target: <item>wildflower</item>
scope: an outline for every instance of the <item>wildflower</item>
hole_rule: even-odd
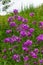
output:
[[[22,24],[21,28],[22,26],[22,29],[27,30],[29,29],[29,26],[26,24]]]
[[[30,28],[29,31],[29,32],[33,33],[34,32],[34,28]]]
[[[26,40],[28,41],[24,42],[24,45],[27,46],[31,46],[32,45],[32,41],[30,40]]]
[[[38,48],[35,48],[34,51],[37,55],[39,51]]]
[[[27,36],[30,37],[32,36],[32,33],[28,32],[27,31]]]
[[[37,40],[38,41],[43,41],[43,34],[41,34],[36,38]]]
[[[39,62],[41,64],[43,64],[43,59],[40,59]]]
[[[35,15],[34,11],[33,13],[32,11],[29,15],[32,17]]]
[[[24,46],[23,45],[22,49],[27,52],[28,50],[28,48]]]
[[[31,58],[37,58],[37,56],[33,51],[31,53],[30,51],[30,55],[33,57]]]
[[[6,59],[8,57],[5,55],[4,54],[3,59]]]
[[[25,37],[27,34],[25,31],[20,31],[20,36]]]
[[[13,12],[15,13],[13,14],[18,14],[18,10],[16,9],[15,8]]]
[[[21,21],[22,19],[21,15],[20,17],[19,15],[17,18],[18,21]]]
[[[12,32],[12,30],[6,30],[7,35],[8,34]]]
[[[16,23],[14,22],[10,22],[10,26],[13,27],[17,26],[16,25]]]
[[[35,21],[33,21],[32,24],[36,25],[37,22]]]
[[[8,22],[12,22],[13,20],[12,16],[11,18],[10,16],[8,19]]]
[[[18,54],[14,54],[12,58],[14,60],[17,62],[20,62],[20,56]]]
[[[27,56],[25,56],[24,59],[25,62],[29,60],[29,57]]]
[[[10,40],[10,38],[5,38],[3,41],[3,42],[8,43]]]
[[[22,18],[22,22],[25,23],[29,22],[28,21],[28,19],[26,19]]]
[[[40,30],[41,29],[43,29],[43,21],[39,23]]]

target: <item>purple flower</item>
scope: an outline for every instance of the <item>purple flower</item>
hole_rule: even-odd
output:
[[[28,19],[26,19],[22,18],[22,22],[25,23],[29,22],[28,21]]]
[[[13,12],[15,13],[13,14],[18,14],[18,10],[16,9],[15,8]]]
[[[30,28],[29,31],[29,32],[33,33],[34,32],[34,28]]]
[[[28,32],[27,31],[27,36],[30,37],[32,36],[32,33]]]
[[[41,59],[39,60],[40,64],[43,64],[43,59]]]
[[[34,63],[36,65],[38,64],[35,60]]]
[[[8,34],[12,32],[12,30],[6,30],[7,35]]]
[[[20,55],[16,54],[14,54],[12,58],[14,60],[17,62],[20,62]]]
[[[20,17],[19,15],[17,18],[18,21],[21,21],[22,19],[21,15]]]
[[[22,29],[27,30],[29,29],[29,25],[25,24],[22,24],[21,28],[22,26]]]
[[[35,48],[34,51],[37,55],[39,51],[38,48]]]
[[[39,23],[40,30],[41,29],[43,29],[43,21]]]
[[[10,16],[8,19],[8,22],[12,22],[13,20],[12,16],[11,18]]]
[[[27,52],[28,50],[28,48],[24,46],[23,45],[22,49]]]
[[[5,47],[2,51],[3,52],[5,53],[7,51]]]
[[[29,57],[27,56],[25,56],[24,59],[25,62],[29,60]]]
[[[4,54],[3,59],[6,59],[8,57],[5,55]]]
[[[24,46],[31,46],[32,45],[32,41],[30,40],[26,40],[28,41],[24,42]]]
[[[33,13],[32,11],[29,15],[32,17],[35,15],[34,11]]]
[[[15,16],[14,14],[13,19],[16,20],[18,16],[16,14]]]
[[[10,38],[6,38],[2,41],[6,43],[10,42]]]
[[[25,31],[20,31],[20,36],[24,37],[28,35],[27,34]]]
[[[16,25],[16,23],[14,22],[10,22],[10,26],[13,27],[17,26]]]
[[[36,38],[37,40],[38,41],[43,41],[43,34],[41,34]]]
[[[30,51],[30,55],[33,57],[31,58],[37,58],[37,56],[33,51],[31,53]]]
[[[37,22],[35,21],[33,21],[32,24],[36,25]]]

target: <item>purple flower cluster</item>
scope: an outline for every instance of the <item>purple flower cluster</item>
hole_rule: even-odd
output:
[[[12,55],[11,55],[12,60],[16,61],[16,62],[21,62],[21,55],[22,55],[23,58],[24,65],[29,65],[29,63],[28,63],[30,59],[38,59],[38,54],[40,50],[37,48],[32,49],[34,47],[35,44],[36,43],[31,40],[31,37],[33,37],[34,31],[36,30],[28,25],[27,23],[28,23],[28,19],[18,15],[18,10],[17,9],[14,9],[14,11],[13,11],[15,15],[13,17],[10,17],[8,18],[8,23],[10,28],[11,28],[6,30],[6,33],[8,35],[10,34],[11,36],[4,37],[3,42],[8,44],[6,44],[7,45],[9,44],[10,46],[8,46],[8,49],[5,47],[5,48],[3,48],[2,53],[4,53],[2,57],[3,59],[6,59],[7,58],[7,55],[6,55],[7,51],[11,52]],[[40,41],[43,41],[43,34],[40,34],[39,36],[36,37],[37,41],[41,42]],[[32,12],[29,14],[32,18],[35,14],[34,12]],[[43,22],[40,22],[40,27],[43,27]],[[39,62],[42,64],[43,63],[43,59],[39,60]],[[37,65],[37,61],[33,61],[34,65],[36,64]],[[41,50],[41,52],[43,54],[43,50]],[[17,53],[18,49],[20,52]],[[36,22],[32,23],[35,24]],[[16,24],[16,23],[19,23],[19,24]],[[14,22],[15,20],[16,22]],[[20,46],[21,48],[19,48]],[[22,50],[20,51],[20,49]],[[21,54],[20,52],[22,52]],[[20,23],[22,23],[20,24]],[[18,33],[19,33],[19,34]],[[17,35],[18,34],[18,35]],[[35,37],[35,36],[34,37]],[[23,51],[23,52],[22,52]],[[20,54],[19,53],[20,53]],[[5,55],[4,55],[5,54]],[[22,55],[23,54],[23,55]]]

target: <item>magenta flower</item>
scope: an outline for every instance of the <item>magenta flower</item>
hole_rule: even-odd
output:
[[[30,55],[33,57],[31,58],[37,58],[37,56],[33,51],[31,53],[30,51]]]
[[[29,25],[25,24],[22,24],[21,28],[22,26],[22,29],[27,30],[29,29]]]
[[[32,33],[28,32],[27,31],[27,36],[30,37],[32,36]]]
[[[7,35],[8,34],[12,32],[12,30],[6,30]]]
[[[10,27],[15,27],[16,25],[16,23],[14,22],[10,22]]]
[[[31,46],[32,45],[32,41],[30,40],[26,40],[28,41],[24,42],[24,45],[27,46]]]
[[[26,19],[22,18],[22,22],[25,23],[29,22],[28,21],[28,19]]]
[[[18,21],[21,21],[22,19],[21,15],[20,17],[19,15],[17,18]]]
[[[39,60],[40,64],[43,64],[43,59],[41,59]]]
[[[10,38],[5,38],[3,41],[3,42],[8,43],[10,42]]]
[[[24,59],[25,62],[29,60],[29,57],[27,56],[25,56]]]
[[[17,62],[20,62],[20,56],[18,54],[14,54],[12,58],[14,60]]]
[[[29,15],[32,17],[35,15],[34,11],[33,13],[32,11]]]
[[[37,55],[39,51],[38,48],[35,48],[34,51]]]
[[[24,46],[23,45],[22,49],[27,52],[28,50],[28,48]]]
[[[29,31],[29,32],[33,33],[34,32],[34,28],[30,28]]]
[[[39,23],[40,30],[41,29],[43,29],[43,21]]]
[[[8,22],[12,22],[13,20],[12,16],[11,18],[10,16],[8,19]]]
[[[13,14],[18,14],[18,10],[16,9],[15,8],[13,12],[15,13]]]
[[[36,38],[37,40],[38,41],[43,41],[43,34],[41,34]]]
[[[20,36],[24,37],[28,35],[27,34],[25,31],[20,31]]]

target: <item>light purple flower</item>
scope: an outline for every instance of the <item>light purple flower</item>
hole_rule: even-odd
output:
[[[22,22],[25,23],[29,22],[28,21],[28,19],[22,18]]]
[[[43,64],[43,59],[41,59],[39,60],[40,64]]]
[[[30,37],[32,36],[32,33],[28,32],[27,31],[27,36]]]
[[[29,60],[29,57],[27,56],[25,56],[24,59],[25,62]]]
[[[32,11],[29,15],[32,17],[35,15],[34,11],[33,13]]]
[[[18,21],[21,21],[22,19],[21,15],[20,17],[19,15],[17,18]]]
[[[28,47],[23,46],[22,49],[27,52],[28,51]]]
[[[4,54],[3,59],[6,59],[8,57],[5,55]]]
[[[34,28],[30,28],[29,31],[29,32],[33,33],[34,32]]]
[[[38,48],[35,48],[34,51],[37,55],[39,51]]]
[[[20,62],[20,55],[16,54],[14,54],[12,58],[14,60],[17,62]]]
[[[6,30],[7,35],[8,34],[12,32],[12,30]]]

